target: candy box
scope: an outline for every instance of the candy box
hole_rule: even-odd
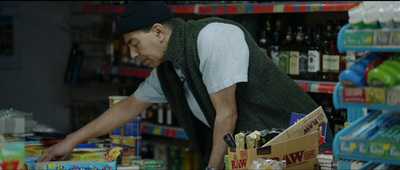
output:
[[[95,160],[87,160],[83,161],[62,161],[42,162],[38,162],[37,161],[35,169],[48,170],[57,170],[64,169],[62,170],[87,169],[99,169],[116,170],[117,166],[116,161],[110,162],[98,162]]]

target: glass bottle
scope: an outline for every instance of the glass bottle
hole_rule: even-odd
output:
[[[308,65],[308,49],[306,45],[305,34],[302,26],[298,26],[297,29],[296,38],[296,42],[297,48],[299,51],[299,74],[298,79],[307,79]]]

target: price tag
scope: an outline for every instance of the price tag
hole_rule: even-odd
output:
[[[296,8],[296,4],[286,4],[284,8],[284,11],[287,12],[295,12]]]
[[[238,14],[245,13],[245,6],[238,6],[237,11]]]
[[[309,83],[302,83],[301,86],[304,91],[308,92],[309,88]]]
[[[319,86],[319,84],[317,83],[313,83],[311,86],[310,92],[318,92]]]
[[[266,5],[264,9],[264,13],[273,13],[274,11],[274,5]]]
[[[224,7],[217,7],[216,10],[216,14],[225,14],[226,12],[226,7],[222,6]]]
[[[143,133],[147,133],[148,127],[147,125],[142,125],[141,132]]]
[[[308,3],[300,3],[298,8],[298,12],[307,12],[308,7]]]
[[[311,3],[310,8],[310,12],[313,12],[320,11],[320,4],[318,3]]]
[[[263,13],[264,9],[264,5],[254,5],[253,8],[253,13]]]
[[[334,2],[323,2],[322,9],[322,11],[334,11],[335,10],[335,6]]]
[[[275,5],[274,8],[274,12],[284,12],[284,5]]]
[[[158,127],[155,127],[153,131],[153,134],[156,135],[161,135],[162,133],[162,128]]]
[[[206,8],[205,6],[204,14],[213,14],[213,6],[207,6]]]
[[[237,5],[229,5],[228,8],[228,12],[226,13],[231,14],[236,14],[237,12]]]
[[[348,3],[347,3],[340,2],[336,3],[335,7],[335,11],[348,11]]]

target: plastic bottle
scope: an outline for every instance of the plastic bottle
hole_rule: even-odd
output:
[[[348,11],[349,18],[349,22],[352,27],[352,28],[357,29],[362,29],[366,26],[364,26],[363,18],[363,14],[364,8],[361,6],[357,6]]]
[[[364,57],[357,60],[353,65],[348,68],[350,69],[343,70],[339,75],[339,80],[343,86],[348,87],[364,87],[368,86],[367,82],[365,78],[365,72],[369,64],[376,60],[378,60],[382,58],[378,55],[374,53],[370,53]]]
[[[400,82],[400,62],[393,60],[389,59],[380,65],[376,68],[371,70],[368,75],[368,84],[373,87],[385,87],[390,88],[395,86],[399,84]]]
[[[378,17],[379,24],[381,28],[394,28],[394,22],[393,20],[394,16],[393,9],[393,5],[386,2],[381,2],[383,3],[379,8],[379,19]]]
[[[396,6],[398,7],[394,7],[393,10],[393,16],[394,28],[400,28],[400,6]]]
[[[379,13],[378,8],[377,6],[371,6],[367,8],[365,8],[363,18],[364,25],[366,29],[380,29],[378,21],[379,17]]]
[[[365,71],[365,79],[367,82],[368,78],[368,75],[371,70],[374,69],[384,62],[386,60],[383,58],[379,59],[378,59],[371,62],[367,67]],[[369,87],[368,81],[367,84]]]

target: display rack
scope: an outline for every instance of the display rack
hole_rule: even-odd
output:
[[[333,149],[335,158],[356,160],[368,162],[383,163],[394,165],[400,165],[400,148],[400,143],[391,141],[376,141],[355,139],[351,139],[344,137],[348,134],[370,119],[373,119],[378,116],[382,112],[377,111],[364,116],[359,119],[346,128],[342,130],[337,133],[333,142]]]
[[[295,2],[267,3],[244,3],[237,1],[239,3],[235,3],[205,4],[187,4],[169,5],[171,10],[176,14],[190,14],[207,15],[244,14],[277,13],[307,12],[328,12],[343,11],[347,11],[352,8],[359,5],[363,1],[313,1],[309,2],[305,1]],[[124,5],[85,5],[82,10],[82,12],[87,13],[122,13],[126,6]]]
[[[376,163],[384,163],[394,165],[400,165],[400,145],[398,142],[361,140],[345,138],[346,135],[357,128],[368,120],[373,118],[380,114],[382,110],[393,112],[397,112],[400,111],[400,107],[398,103],[389,103],[393,98],[400,89],[386,88],[360,87],[343,87],[341,83],[338,83],[333,94],[333,104],[336,109],[348,109],[348,121],[352,124],[338,132],[335,137],[333,143],[333,149],[335,158],[339,159],[339,169],[346,168],[346,164],[342,161],[347,159]],[[369,34],[367,40],[370,45],[356,46],[345,47],[345,34],[346,30],[352,29],[351,24],[346,24],[339,32],[337,43],[338,49],[340,53],[351,51],[385,52],[400,52],[400,46],[389,46],[375,45],[372,43],[374,35]],[[348,100],[346,98],[344,92],[346,90],[352,90],[354,96]],[[376,95],[375,97],[372,91],[379,93],[381,99],[376,99]],[[370,112],[365,115],[362,113],[365,109]],[[371,31],[369,30],[360,30],[360,34],[364,31]],[[395,93],[387,93],[390,91],[395,91]],[[368,95],[367,90],[372,93]],[[378,149],[378,151],[373,151],[374,149]]]
[[[383,30],[378,29],[374,30],[366,30],[368,29],[360,30],[354,30],[351,26],[350,24],[347,24],[339,31],[337,43],[338,50],[341,54],[347,51],[359,51],[380,52],[400,52],[400,44],[396,45],[377,45],[373,43],[374,39],[375,39],[374,34],[378,32]],[[354,35],[360,34],[357,36],[361,37],[362,41],[366,41],[364,45],[350,45],[346,46],[345,43],[345,35],[346,31],[351,31]],[[383,31],[385,31],[392,32],[390,31],[395,31],[392,36],[400,37],[400,30],[398,29],[387,29]]]

